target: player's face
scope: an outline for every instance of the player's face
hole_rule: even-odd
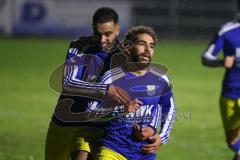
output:
[[[101,23],[97,23],[97,24],[93,26],[94,33],[94,37],[98,40],[99,43],[100,41],[100,46],[102,49],[108,46],[105,46],[110,43],[115,42],[116,37],[119,35],[120,29],[119,24],[115,24],[112,20],[111,22]]]
[[[137,39],[133,45],[131,50],[130,53],[131,57],[133,62],[148,63],[152,62],[151,61],[152,55],[153,57],[155,43],[151,35],[147,34],[139,34],[137,37]]]

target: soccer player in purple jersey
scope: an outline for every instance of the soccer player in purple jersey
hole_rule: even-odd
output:
[[[156,134],[159,125],[160,125],[160,131],[157,135],[161,140],[162,144],[166,143],[172,128],[173,121],[176,113],[176,109],[173,97],[172,88],[169,80],[164,71],[151,65],[150,63],[154,52],[154,47],[156,43],[156,34],[152,28],[144,26],[136,26],[129,29],[125,36],[125,40],[131,43],[126,48],[125,52],[128,56],[128,63],[121,67],[118,67],[105,73],[101,80],[105,84],[113,84],[122,88],[133,98],[135,98],[141,101],[140,106],[134,108],[130,108],[126,114],[124,105],[117,105],[110,114],[113,118],[107,123],[102,140],[102,145],[99,160],[142,160],[144,159],[151,160],[156,160],[156,152],[146,153],[143,152],[142,145],[152,143],[147,136],[144,138],[136,134],[136,130],[146,127],[151,127]],[[109,104],[106,98],[105,101],[94,101],[89,104],[89,110],[95,111],[93,110],[105,111]]]
[[[239,17],[240,11],[240,0],[237,0],[238,15],[236,20],[227,23],[223,25],[217,35],[213,39],[204,53],[202,57],[202,62],[205,66],[214,67],[222,66],[226,69],[222,85],[222,90],[220,100],[220,106],[221,114],[227,142],[229,146],[235,153],[234,160],[240,160],[240,15]],[[219,54],[222,49],[224,58],[222,59],[217,59],[217,55]]]
[[[98,125],[96,124],[83,123],[78,117],[85,117],[78,113],[85,112],[88,102],[94,98],[102,98],[106,93],[111,94],[113,98],[125,104],[129,104],[130,97],[122,90],[112,85],[108,85],[99,83],[95,83],[101,74],[110,69],[110,63],[114,55],[118,53],[118,50],[111,50],[110,43],[118,44],[117,37],[120,31],[120,27],[118,21],[118,16],[115,10],[111,8],[104,7],[98,9],[93,16],[93,36],[85,37],[81,37],[71,43],[66,58],[63,82],[63,90],[61,94],[49,127],[46,141],[45,154],[45,160],[68,160],[71,155],[73,160],[83,160],[87,158],[89,152],[93,153],[97,153],[96,148],[97,148],[98,140],[102,132],[101,127],[93,127]]]

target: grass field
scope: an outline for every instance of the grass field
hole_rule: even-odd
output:
[[[1,75],[0,82],[0,125],[0,160],[43,160],[44,154],[45,137],[50,120],[52,114],[59,94],[50,88],[48,84],[48,78],[52,71],[64,61],[66,52],[69,44],[69,40],[63,39],[43,39],[21,38],[8,39],[2,38],[0,41],[0,52],[1,58],[0,71]],[[225,143],[218,105],[218,101],[224,69],[211,69],[202,67],[200,61],[200,55],[207,45],[208,41],[186,41],[188,40],[174,41],[166,40],[160,42],[156,49],[154,61],[166,65],[169,69],[169,74],[173,82],[176,102],[178,110],[178,114],[170,140],[168,144],[161,146],[158,152],[158,159],[165,160],[225,160],[232,158],[232,153],[228,149]]]

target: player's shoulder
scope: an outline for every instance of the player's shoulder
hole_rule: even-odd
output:
[[[71,44],[74,45],[86,44],[92,42],[93,41],[93,37],[91,36],[82,36],[78,38],[71,41]]]
[[[159,77],[159,80],[166,83],[167,83],[170,87],[171,83],[167,74],[166,75],[167,69],[167,68],[163,66],[157,66],[159,67],[151,65],[149,67],[149,72],[156,76],[158,79]]]
[[[104,73],[104,75],[102,77],[102,82],[110,82],[110,83],[124,76],[125,74],[124,70],[120,67],[115,67],[115,68],[108,71]]]
[[[238,28],[240,28],[240,22],[238,21],[232,21],[228,22],[222,25],[220,31],[219,29],[218,35],[220,36],[226,33],[228,33],[228,32]]]
[[[90,50],[91,52],[89,53],[95,53],[93,52],[97,49],[97,45],[94,40],[93,36],[84,36],[80,37],[76,39],[71,42],[69,48],[69,52],[74,52],[73,54],[75,55],[83,53],[87,54],[87,52],[88,54]]]

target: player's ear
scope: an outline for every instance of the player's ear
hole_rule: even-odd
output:
[[[130,43],[126,43],[124,46],[124,52],[128,55],[130,55],[132,48],[132,44]]]
[[[120,33],[120,26],[117,22],[115,25],[115,34],[117,37]]]

